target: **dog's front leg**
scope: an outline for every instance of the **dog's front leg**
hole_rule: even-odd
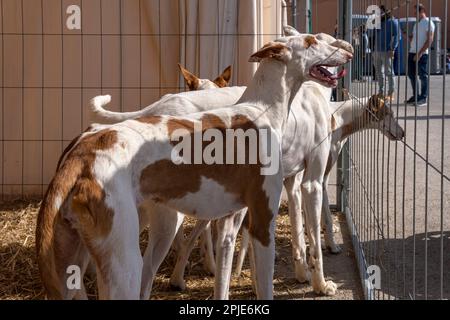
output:
[[[327,189],[328,185],[328,175],[324,179],[323,188],[323,192],[322,215],[322,219],[324,226],[324,237],[326,246],[331,253],[337,254],[341,252],[341,248],[336,244],[334,236],[334,229],[331,210],[330,209]]]
[[[334,295],[336,292],[337,286],[331,281],[325,281],[323,270],[323,260],[322,256],[320,232],[321,227],[320,222],[321,214],[322,198],[323,194],[322,189],[322,185],[319,181],[312,180],[305,176],[305,178],[301,185],[302,193],[304,200],[303,204],[307,218],[307,226],[309,229],[308,235],[310,240],[310,266],[312,270],[311,281],[314,290],[317,294]]]
[[[306,252],[306,245],[304,235],[303,217],[301,207],[302,206],[301,197],[300,184],[304,173],[299,173],[298,175],[285,179],[284,183],[288,197],[289,215],[291,224],[292,244],[292,248],[296,278],[301,284],[310,280],[310,274],[307,261]]]

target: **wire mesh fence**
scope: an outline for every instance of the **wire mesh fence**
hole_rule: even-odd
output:
[[[450,168],[449,85],[446,79],[448,59],[448,1],[372,1],[340,1],[344,36],[351,40],[355,49],[355,57],[347,84],[353,103],[353,118],[358,128],[344,147],[340,163],[342,207],[346,212],[352,235],[362,281],[367,299],[450,299]],[[379,93],[405,132],[404,139],[392,142],[386,123],[381,121],[371,130],[362,130],[366,125],[366,118],[360,117],[364,98]]]

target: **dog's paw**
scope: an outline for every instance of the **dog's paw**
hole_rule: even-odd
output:
[[[339,233],[340,231],[340,227],[338,225],[334,224],[333,223],[332,232],[335,233]]]
[[[333,296],[336,294],[337,290],[337,285],[332,281],[325,281],[320,287],[315,290],[316,293],[319,294],[329,296]]]
[[[301,284],[310,282],[311,278],[311,274],[309,270],[305,270],[307,271],[297,272],[296,273],[295,277],[298,282],[301,283]]]
[[[322,291],[323,294],[327,296],[333,296],[336,294],[337,290],[337,285],[332,281],[326,281],[325,285]]]

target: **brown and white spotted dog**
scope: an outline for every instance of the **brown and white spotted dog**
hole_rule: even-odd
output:
[[[36,234],[38,262],[42,280],[50,298],[72,298],[73,293],[66,286],[68,265],[79,265],[89,254],[96,263],[99,299],[136,299],[148,297],[154,274],[159,266],[160,256],[165,256],[181,222],[178,215],[157,215],[149,217],[154,241],[147,247],[144,266],[139,247],[139,215],[152,211],[145,208],[157,205],[166,206],[200,219],[209,220],[219,219],[245,207],[249,210],[249,229],[254,253],[257,295],[259,299],[271,299],[273,295],[274,243],[274,227],[279,205],[283,179],[283,170],[267,171],[261,159],[254,163],[238,164],[222,164],[218,163],[194,165],[179,163],[180,159],[172,156],[177,149],[176,138],[194,139],[198,135],[213,129],[220,134],[229,129],[254,130],[260,135],[266,129],[271,138],[271,148],[281,139],[289,109],[289,104],[305,80],[312,80],[328,86],[335,86],[337,82],[332,75],[321,71],[322,66],[341,66],[353,58],[351,54],[313,36],[305,34],[280,39],[265,46],[253,55],[250,60],[261,63],[252,81],[237,105],[182,117],[164,116],[149,116],[111,125],[100,125],[83,135],[68,153],[50,184],[39,212]],[[147,279],[142,279],[142,269],[148,270]],[[247,142],[243,151],[249,155],[250,146]],[[263,150],[268,147],[258,141],[257,147]],[[150,283],[141,294],[141,283]],[[235,150],[227,148],[225,154]],[[201,145],[205,150],[209,145]]]

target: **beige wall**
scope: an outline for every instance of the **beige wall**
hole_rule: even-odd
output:
[[[182,1],[176,0],[44,0],[23,0],[23,11],[21,5],[22,1],[12,0],[2,0],[3,14],[0,14],[0,65],[2,69],[0,73],[0,165],[0,199],[12,196],[41,196],[54,174],[59,156],[72,139],[82,132],[91,122],[88,103],[91,98],[101,93],[113,95],[113,101],[109,109],[127,111],[144,107],[158,99],[161,95],[185,90],[177,68],[177,62],[185,63],[193,72],[200,73],[201,77],[216,77],[220,70],[233,63],[233,84],[247,84],[256,66],[248,63],[248,58],[263,41],[275,38],[281,31],[281,0],[197,0]],[[82,31],[65,29],[66,8],[71,4],[79,5],[82,10]],[[179,35],[186,30],[187,36]]]

